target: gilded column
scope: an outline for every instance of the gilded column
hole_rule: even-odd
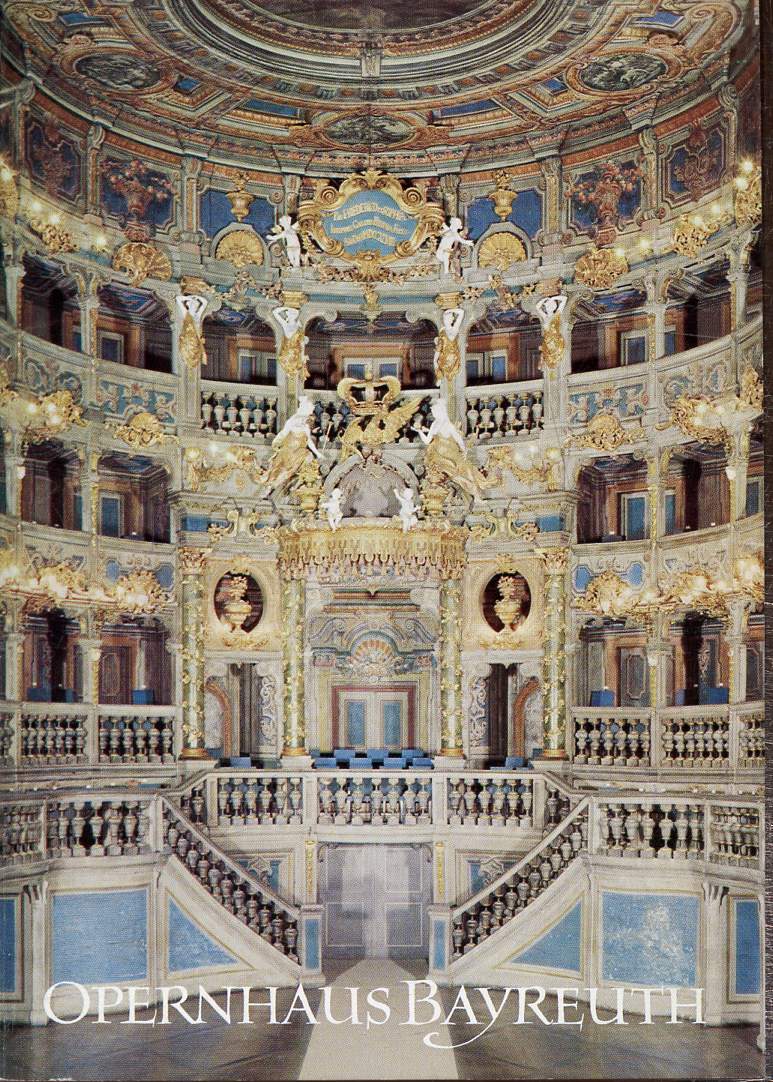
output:
[[[566,759],[566,696],[565,691],[566,669],[566,649],[565,577],[569,550],[562,548],[540,551],[546,574],[543,652],[543,754],[545,758]]]
[[[462,676],[461,641],[462,583],[457,577],[443,580],[440,589],[440,617],[441,623],[440,662],[441,756],[452,757],[463,757],[462,726]]]
[[[304,687],[304,625],[305,589],[303,580],[291,578],[283,583],[282,591],[283,640],[284,723],[283,757],[305,756]]]
[[[205,676],[204,653],[204,629],[202,609],[203,593],[202,575],[206,557],[205,551],[200,549],[182,548],[178,552],[179,560],[178,565],[181,581],[181,636],[182,644],[180,653],[182,665],[182,731],[183,745],[179,758],[183,760],[209,759],[205,748],[204,725],[204,690]]]

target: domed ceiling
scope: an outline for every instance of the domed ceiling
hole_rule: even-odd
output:
[[[661,6],[651,0],[441,0],[423,4],[401,0],[56,0],[44,4],[7,0],[6,16],[17,38],[17,66],[64,105],[120,133],[146,139],[158,146],[235,161],[316,171],[332,165],[345,170],[377,153],[403,169],[441,169],[555,153],[563,144],[590,145],[664,118],[712,91],[735,62],[733,47],[743,35],[748,0],[665,0]]]

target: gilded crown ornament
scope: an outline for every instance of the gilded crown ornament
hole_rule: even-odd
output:
[[[368,365],[361,380],[348,377],[340,381],[337,388],[338,395],[347,405],[351,414],[351,418],[342,436],[339,460],[343,462],[356,452],[358,446],[377,447],[396,441],[406,425],[416,413],[421,403],[421,397],[412,397],[397,405],[401,392],[399,380],[391,375],[374,379],[372,366]]]

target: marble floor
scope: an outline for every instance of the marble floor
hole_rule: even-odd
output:
[[[420,963],[368,960],[328,966],[331,1016],[339,1021],[350,1013],[350,987],[358,988],[359,1019],[366,1022],[369,991],[378,1002],[385,994],[374,990],[389,987],[390,1018],[383,1025],[384,1012],[370,1006],[372,1025],[334,1024],[324,1020],[312,1025],[290,988],[279,992],[277,1017],[283,1021],[292,1005],[296,1007],[286,1024],[270,1025],[265,1011],[255,1012],[252,1025],[229,1025],[209,1011],[206,1025],[187,1025],[181,1018],[164,1027],[119,1025],[98,1026],[86,1021],[67,1026],[11,1027],[0,1031],[0,1078],[11,1080],[47,1080],[152,1082],[209,1080],[442,1079],[691,1079],[754,1080],[764,1078],[763,1057],[756,1047],[757,1026],[741,1026],[716,1029],[686,1025],[625,1026],[548,1027],[537,1025],[515,1028],[507,1021],[498,1022],[475,1041],[469,1039],[484,1028],[459,1017],[457,1026],[407,1026],[407,981],[421,979],[426,968]],[[325,1018],[321,991],[309,988],[308,1003],[315,1016]],[[435,1031],[437,1044],[466,1046],[436,1050],[423,1045],[424,1034]],[[448,1012],[457,993],[447,988],[437,995]],[[417,1019],[427,1018],[418,1004]]]

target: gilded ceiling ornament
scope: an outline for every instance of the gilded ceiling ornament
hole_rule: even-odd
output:
[[[573,606],[579,610],[605,616],[621,618],[632,615],[638,596],[636,591],[616,573],[611,570],[604,570],[590,581],[584,593],[573,601]]]
[[[7,363],[0,363],[0,407],[4,407],[17,400],[19,396],[17,392],[11,388],[11,384]]]
[[[48,253],[55,254],[73,252],[77,250],[77,246],[71,233],[58,223],[53,222],[43,223],[31,219],[30,224],[33,229],[40,237]]]
[[[683,215],[674,226],[672,234],[672,246],[675,251],[682,255],[693,257],[698,255],[706,242],[718,229],[720,224],[719,220],[706,220],[700,214]]]
[[[114,255],[112,265],[115,270],[126,273],[132,285],[137,286],[148,278],[164,281],[171,279],[172,269],[170,261],[161,250],[151,243],[140,241],[129,241],[121,246]]]
[[[366,525],[344,522],[335,532],[320,524],[278,529],[278,559],[281,572],[291,577],[305,577],[311,571],[344,575],[393,570],[398,574],[418,574],[422,577],[459,578],[463,573],[466,562],[465,546],[468,534],[463,528],[449,526],[445,519],[437,526],[422,523],[405,533],[398,524]]]
[[[229,262],[235,267],[240,270],[249,265],[262,266],[264,259],[264,253],[262,244],[258,235],[250,228],[243,228],[228,233],[218,242],[215,252],[215,258]]]
[[[186,312],[181,325],[178,343],[179,353],[188,368],[197,368],[207,363],[207,358],[203,336],[197,328],[196,322],[190,312]]]
[[[165,432],[163,425],[157,416],[146,411],[142,411],[132,416],[129,421],[121,425],[113,427],[113,434],[135,450],[143,449],[175,441],[176,437]]]
[[[24,438],[28,442],[41,442],[59,434],[73,425],[83,427],[87,424],[83,417],[83,407],[75,402],[70,391],[63,389],[45,396],[29,404]]]
[[[499,170],[494,173],[495,186],[488,196],[494,206],[495,213],[503,221],[508,218],[512,210],[512,205],[518,193],[509,187],[510,175],[504,170]],[[499,269],[506,270],[506,266]],[[478,263],[482,266],[487,264]]]
[[[622,425],[617,415],[606,411],[598,411],[587,424],[582,432],[567,439],[567,446],[577,448],[586,448],[599,451],[612,452],[616,450],[621,446],[638,442],[643,438],[643,432],[637,429],[632,433],[626,430]]]
[[[343,462],[355,453],[358,445],[375,447],[394,442],[398,439],[404,427],[420,406],[421,400],[418,396],[410,398],[400,405],[396,405],[401,393],[401,386],[396,377],[390,376],[374,379],[372,368],[369,364],[365,370],[364,379],[358,380],[348,377],[340,381],[336,392],[349,408],[352,418],[342,436],[339,460]]]
[[[153,572],[149,570],[137,570],[119,578],[110,590],[110,596],[118,611],[136,615],[153,613],[171,604],[173,600],[172,595],[162,588]]]
[[[740,399],[742,403],[756,410],[762,410],[763,404],[763,386],[762,381],[758,373],[751,365],[747,365],[741,376],[740,383]]]
[[[199,491],[203,484],[226,482],[234,472],[242,472],[254,485],[263,484],[264,475],[256,459],[254,450],[247,447],[235,447],[224,452],[222,464],[208,464],[199,448],[189,448],[185,455],[188,483],[193,491]]]
[[[577,281],[594,289],[604,289],[609,287],[628,271],[629,267],[624,253],[616,249],[608,248],[599,249],[592,245],[589,251],[578,259],[575,265],[575,277]]]
[[[563,574],[568,566],[569,552],[568,548],[553,548],[547,549],[536,550],[542,560],[547,574],[551,576]]]
[[[198,575],[205,569],[207,560],[210,550],[207,548],[182,547],[177,549],[178,565],[181,574],[185,576]]]
[[[527,485],[536,484],[547,484],[548,491],[557,491],[559,486],[558,468],[560,464],[560,452],[549,457],[547,461],[518,461],[522,453],[511,446],[500,446],[490,450],[486,458],[485,471],[488,478],[497,478],[497,483],[501,483],[502,471],[508,471],[520,482]],[[532,445],[536,453],[536,445]]]
[[[428,203],[419,188],[410,186],[404,189],[397,178],[370,167],[361,173],[351,174],[336,187],[326,183],[318,185],[314,197],[298,204],[297,223],[305,246],[310,250],[313,246],[330,256],[357,263],[362,253],[360,241],[371,239],[382,246],[366,250],[376,263],[387,263],[413,255],[427,240],[440,234],[446,223],[442,206]]]
[[[241,223],[248,215],[255,197],[246,191],[246,185],[249,179],[248,174],[241,171],[236,174],[234,189],[226,193],[228,199],[231,206],[233,216]]]
[[[735,181],[735,192],[734,207],[736,223],[740,228],[746,228],[758,225],[762,219],[762,203],[761,170],[759,165],[751,162],[743,162],[740,174]]]
[[[688,437],[704,442],[723,445],[729,451],[732,447],[732,437],[724,423],[724,409],[722,415],[716,408],[722,397],[714,400],[706,396],[691,396],[683,394],[671,404],[670,420],[664,425],[658,427],[676,426]]]
[[[562,294],[540,298],[535,307],[542,326],[542,338],[540,346],[540,358],[544,369],[548,371],[554,371],[563,359],[565,354],[566,342],[561,329],[561,315],[566,305],[567,298]]]
[[[19,199],[16,181],[16,175],[4,161],[0,160],[0,217],[7,218],[13,220],[16,216],[19,204]]]
[[[483,522],[477,523],[470,527],[470,537],[475,541],[484,541],[494,537],[505,538],[512,541],[523,541],[527,544],[531,544],[538,539],[539,527],[536,523],[519,523],[510,515],[496,515],[489,511],[483,511]],[[512,559],[511,555],[501,557],[506,566],[497,566],[497,570],[502,571],[510,570]]]
[[[526,249],[520,239],[512,233],[500,231],[492,234],[483,240],[478,251],[478,267],[483,268],[493,267],[503,274],[514,263],[525,261],[527,257]]]

